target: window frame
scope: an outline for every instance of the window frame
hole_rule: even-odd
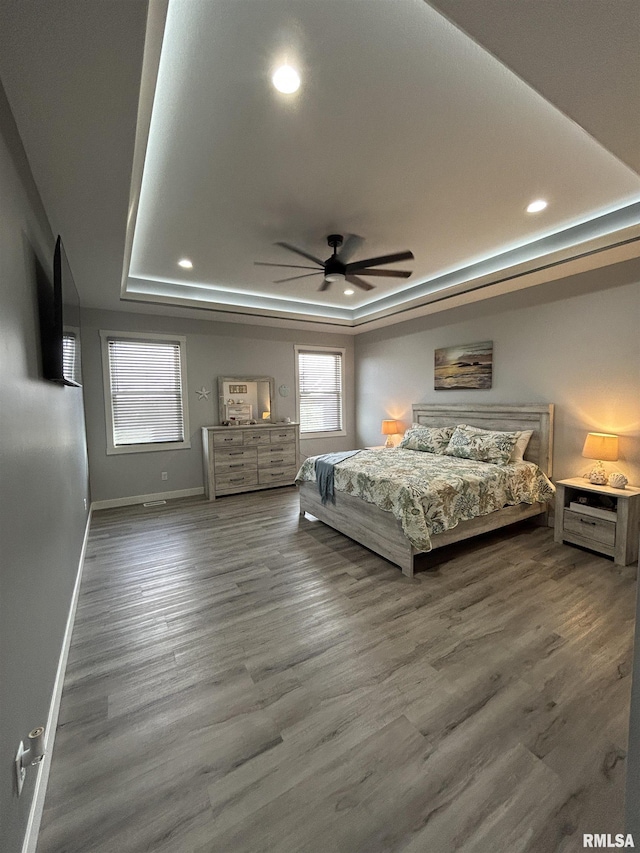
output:
[[[144,332],[123,332],[100,329],[105,419],[106,433],[106,455],[116,455],[134,453],[187,449],[191,449],[191,438],[190,434],[186,359],[186,336]],[[178,344],[180,353],[180,370],[182,393],[182,411],[184,440],[180,442],[149,443],[118,445],[114,444],[113,413],[108,345],[109,340],[115,340],[165,343],[173,345]]]
[[[345,367],[346,347],[334,347],[294,344],[296,407],[296,418],[300,426],[300,440],[327,438],[346,436],[347,432],[345,425]],[[335,354],[340,356],[341,394],[341,407],[342,427],[337,430],[332,430],[309,432],[303,432],[300,414],[300,405],[301,401],[300,386],[299,353]]]

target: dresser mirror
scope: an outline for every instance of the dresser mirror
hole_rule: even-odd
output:
[[[248,423],[252,421],[259,423],[269,423],[276,418],[271,408],[275,400],[275,385],[273,377],[265,376],[242,376],[238,377],[218,376],[219,420],[221,424],[228,422],[232,424]]]

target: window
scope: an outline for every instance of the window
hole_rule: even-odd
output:
[[[63,363],[63,375],[66,380],[80,382],[79,355],[79,338],[75,330],[65,329],[63,335],[62,341]]]
[[[107,450],[109,454],[157,450],[190,448],[188,414],[184,405],[184,391],[186,387],[186,338],[142,333],[134,335],[101,331],[107,432]]]
[[[344,435],[343,408],[343,366],[345,350],[319,347],[311,348],[295,346],[298,398],[298,418],[300,422],[300,433],[306,437],[320,437],[329,433]]]

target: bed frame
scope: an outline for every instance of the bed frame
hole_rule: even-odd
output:
[[[395,516],[360,498],[335,490],[335,504],[322,504],[316,482],[304,481],[299,487],[301,515],[309,514],[399,566],[406,577],[414,577],[414,557],[421,552],[412,546]],[[524,456],[525,460],[536,463],[548,477],[552,475],[553,427],[553,404],[510,405],[490,404],[413,404],[413,422],[430,427],[453,426],[462,423],[486,429],[505,430],[534,430]],[[548,504],[539,502],[534,504],[519,504],[467,521],[460,522],[454,529],[432,536],[432,548],[436,549],[535,516],[540,524],[547,525]]]

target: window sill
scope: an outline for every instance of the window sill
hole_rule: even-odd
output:
[[[300,433],[300,441],[321,439],[324,438],[328,439],[338,437],[343,437],[347,436],[347,432],[344,430],[338,430],[334,431],[329,431]]]
[[[108,446],[106,450],[106,455],[117,455],[146,452],[163,451],[169,451],[187,449],[191,449],[191,441],[186,442],[172,442],[166,443]]]

